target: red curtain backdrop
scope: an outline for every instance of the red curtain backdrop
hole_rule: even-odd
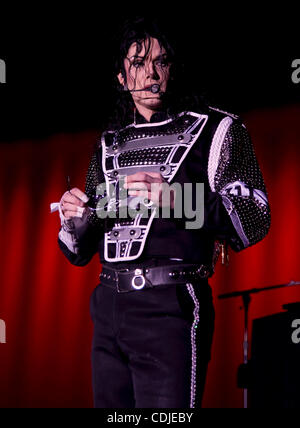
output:
[[[6,322],[6,344],[0,344],[0,407],[92,407],[90,352],[93,327],[89,315],[89,300],[91,292],[97,284],[101,266],[97,255],[85,268],[73,267],[64,257],[57,245],[59,222],[58,213],[50,214],[49,204],[59,200],[66,187],[66,175],[70,175],[73,186],[83,188],[86,168],[97,136],[95,131],[78,133],[53,135],[42,141],[20,141],[1,145],[0,172],[1,191],[0,195],[1,231],[0,258],[0,318]],[[211,280],[215,300],[216,314],[216,329],[204,400],[204,408],[238,408],[243,406],[243,393],[236,385],[236,374],[238,366],[242,363],[243,315],[241,298],[219,301],[218,294],[256,287],[265,287],[300,279],[299,252],[300,170],[299,166],[300,142],[299,124],[300,106],[295,105],[270,110],[254,111],[244,114],[244,120],[252,136],[257,156],[262,168],[268,191],[272,214],[272,225],[268,236],[260,243],[240,253],[230,252],[230,265],[226,268],[219,263],[215,275]],[[282,304],[300,301],[300,288],[291,287],[254,295],[250,309],[250,320],[282,311]]]

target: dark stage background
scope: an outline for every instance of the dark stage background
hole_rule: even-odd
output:
[[[93,146],[102,129],[103,120],[111,103],[111,38],[121,18],[108,11],[99,15],[88,9],[67,15],[46,9],[35,12],[36,18],[17,20],[14,15],[1,15],[0,57],[7,63],[7,84],[0,84],[0,203],[1,233],[0,260],[0,318],[5,321],[7,329],[7,344],[0,344],[0,407],[92,407],[90,356],[92,325],[89,316],[89,296],[98,282],[100,264],[97,255],[86,268],[71,267],[57,247],[58,214],[50,214],[49,203],[58,201],[65,189],[65,176],[71,175],[72,185],[83,188],[86,169]],[[272,213],[272,226],[267,238],[257,245],[237,254],[230,252],[230,267],[219,266],[211,281],[216,305],[216,330],[203,407],[243,407],[242,391],[236,387],[237,366],[242,362],[243,316],[240,299],[220,301],[216,297],[222,293],[255,287],[259,288],[300,279],[299,246],[300,118],[300,85],[292,82],[292,61],[300,56],[296,47],[295,28],[291,19],[282,14],[264,16],[259,9],[252,15],[246,7],[235,11],[238,15],[216,11],[212,12],[174,11],[166,22],[170,31],[179,37],[178,49],[183,52],[196,90],[204,92],[212,104],[242,116],[252,136],[257,155],[266,181]],[[254,296],[250,312],[250,320],[282,311],[282,304],[300,301],[300,288],[291,288],[263,293]]]

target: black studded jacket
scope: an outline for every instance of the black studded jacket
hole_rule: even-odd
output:
[[[100,220],[94,212],[86,212],[82,219],[76,217],[71,224],[63,224],[58,239],[60,248],[71,263],[80,266],[86,265],[98,251],[101,263],[110,264],[117,268],[138,265],[151,259],[163,260],[171,258],[183,260],[190,263],[213,265],[218,241],[228,243],[233,250],[239,251],[252,245],[264,238],[270,228],[270,212],[266,189],[250,137],[244,125],[238,117],[211,107],[202,133],[181,165],[176,176],[176,183],[204,183],[204,225],[198,230],[186,230],[185,219],[171,218],[154,218],[143,252],[137,259],[130,261],[107,262],[104,257],[105,235],[109,231],[111,220]],[[97,185],[105,182],[102,164],[102,150],[100,144],[93,155],[87,173],[85,192],[89,197],[94,196]],[[168,119],[164,112],[152,115],[151,124],[160,123]],[[147,121],[141,116],[137,116],[137,123],[147,125]]]

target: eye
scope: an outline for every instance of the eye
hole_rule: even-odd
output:
[[[164,68],[168,66],[169,65],[168,61],[163,59],[164,60],[160,60],[156,62],[156,65],[162,68]]]
[[[167,67],[168,66],[168,62],[166,61],[161,61],[160,64],[161,67]]]
[[[136,62],[132,62],[134,63],[132,64],[134,68],[139,68],[143,66],[145,64],[141,61],[134,61]]]

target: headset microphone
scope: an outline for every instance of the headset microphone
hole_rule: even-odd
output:
[[[158,84],[152,84],[151,86],[141,89],[134,90],[130,90],[129,92],[146,91],[153,92],[151,93],[156,94],[160,92],[160,85]]]

